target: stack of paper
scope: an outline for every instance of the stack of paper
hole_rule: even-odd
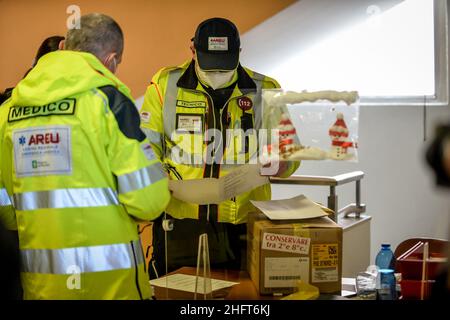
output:
[[[263,212],[269,219],[274,220],[308,219],[320,217],[327,216],[327,214],[321,206],[310,200],[303,195],[302,195],[289,199],[278,200],[262,201],[251,201],[253,205]]]
[[[177,290],[195,293],[195,282],[196,276],[183,274],[174,274],[149,281],[151,285],[161,287]],[[235,282],[225,281],[223,280],[211,279],[211,287],[212,291],[214,291],[233,286],[234,285],[239,283]],[[205,278],[201,277],[197,277],[197,292],[201,294],[210,293],[211,291],[207,292],[203,292],[205,287],[204,282]]]

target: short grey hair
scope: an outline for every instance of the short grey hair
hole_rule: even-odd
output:
[[[110,53],[114,52],[120,55],[123,53],[124,41],[123,33],[117,22],[107,15],[95,13],[85,15],[80,18],[80,28],[78,29],[74,28],[69,30],[66,37],[65,46],[65,50],[79,51],[92,53],[97,57],[102,60]]]

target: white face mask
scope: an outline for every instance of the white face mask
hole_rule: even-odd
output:
[[[222,88],[229,82],[230,82],[234,74],[235,70],[225,71],[205,71],[201,69],[196,62],[195,66],[196,72],[199,79],[203,82],[211,87],[211,88],[215,90],[221,88]]]

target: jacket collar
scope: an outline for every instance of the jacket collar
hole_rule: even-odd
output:
[[[194,90],[196,90],[199,84],[199,81],[195,71],[195,62],[196,61],[192,60],[187,68],[180,78],[177,83],[177,87]],[[251,93],[255,93],[257,91],[255,82],[253,80],[243,67],[239,64],[237,69],[238,77],[237,83],[237,87],[243,95]]]

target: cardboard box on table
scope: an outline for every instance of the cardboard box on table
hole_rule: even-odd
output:
[[[248,229],[247,256],[248,260],[247,265],[248,271],[252,280],[260,294],[288,294],[296,291],[298,280],[302,280],[319,288],[321,293],[336,293],[341,291],[342,263],[342,249],[343,235],[342,228],[327,217],[301,220],[270,220],[263,214],[258,212],[249,214]]]

